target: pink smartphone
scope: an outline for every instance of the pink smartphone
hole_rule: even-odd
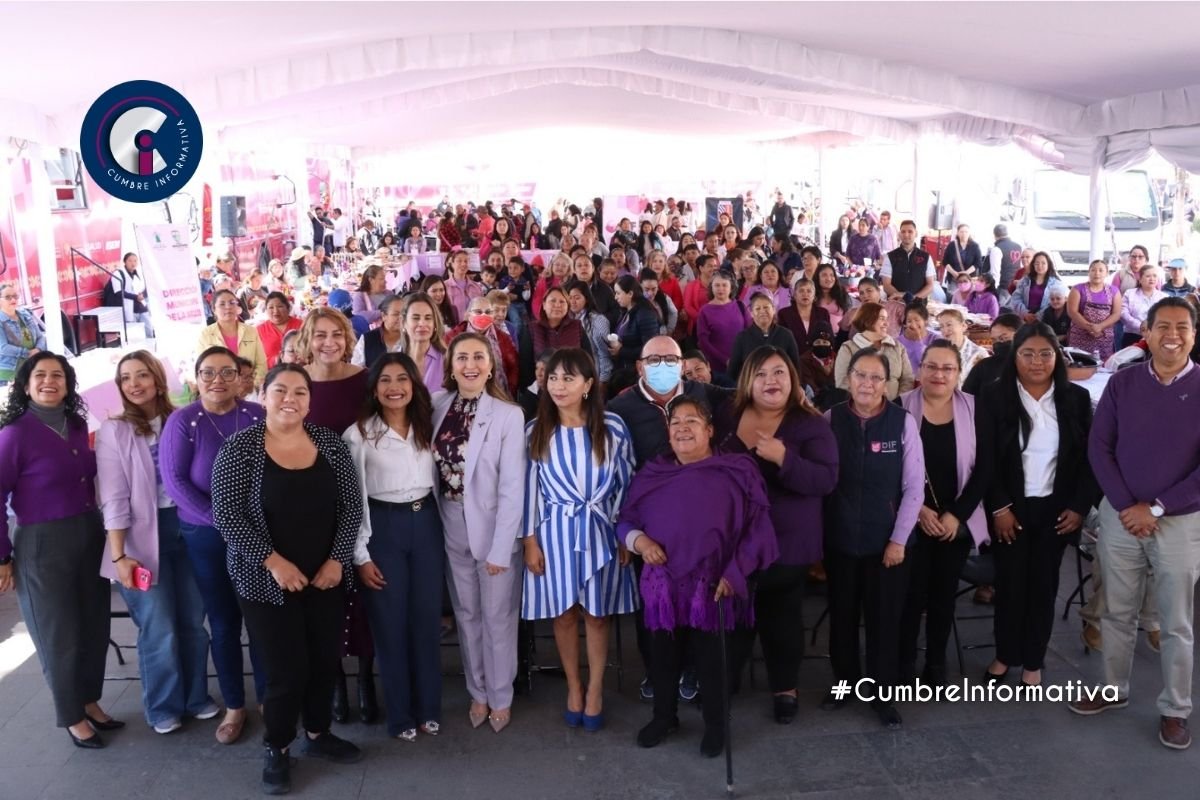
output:
[[[151,571],[141,566],[137,566],[133,572],[133,576],[135,588],[141,591],[147,591],[151,588],[152,578]]]

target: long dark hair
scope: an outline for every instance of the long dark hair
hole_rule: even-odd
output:
[[[444,287],[446,280],[442,276],[431,274],[425,276],[418,285],[417,290],[427,295],[431,286],[437,283],[442,283],[445,291],[445,295],[441,304],[435,304],[430,297],[430,302],[440,314],[446,328],[452,328],[460,322],[458,313],[449,296],[448,288]]]
[[[820,305],[826,293],[820,283],[820,276],[823,271],[831,271],[834,276],[834,285],[828,292],[829,298],[833,300],[843,313],[849,310],[850,299],[847,291],[838,279],[836,270],[832,264],[826,263],[819,265],[814,273],[813,280],[816,296],[814,303]]]
[[[755,375],[770,358],[778,356],[782,361],[789,375],[791,390],[784,412],[785,416],[794,413],[816,415],[820,413],[808,402],[799,372],[791,360],[783,350],[772,345],[764,345],[753,350],[744,363],[739,375],[733,376],[737,382],[732,410],[735,418],[740,419],[743,413],[753,405],[752,387]]]
[[[1053,259],[1048,252],[1042,251],[1037,251],[1031,259],[1028,275],[1031,285],[1038,284],[1047,285],[1051,279],[1059,277],[1055,267]],[[1034,267],[1034,265],[1038,257],[1044,257],[1047,264],[1047,269],[1044,282],[1039,282],[1037,273]]]
[[[165,423],[167,418],[175,409],[168,396],[169,387],[162,364],[156,357],[146,350],[137,350],[124,355],[117,364],[114,382],[117,387],[121,399],[123,410],[112,419],[128,422],[133,425],[137,435],[147,437],[153,435],[152,421],[158,419]],[[143,364],[154,380],[156,394],[154,410],[152,416],[147,416],[143,409],[129,401],[121,389],[121,369],[127,362],[135,360]]]
[[[67,394],[63,403],[67,420],[86,425],[87,406],[79,393],[75,371],[65,357],[55,353],[42,351],[24,361],[14,376],[7,403],[0,415],[0,429],[12,424],[27,411],[32,401],[28,393],[28,385],[31,379],[32,373],[38,364],[49,359],[55,360],[63,370],[67,385]]]
[[[584,350],[577,348],[561,348],[554,353],[544,367],[547,378],[560,367],[568,374],[579,377],[583,381],[592,380],[593,386],[582,402],[594,459],[597,464],[603,463],[607,450],[607,430],[605,422],[604,402],[593,360]],[[544,461],[548,458],[551,439],[560,422],[558,409],[548,391],[542,388],[539,392],[538,410],[530,435],[529,453],[532,460]]]
[[[653,311],[653,308],[642,292],[638,279],[631,275],[626,274],[619,277],[616,283],[620,287],[622,291],[632,295],[631,307],[625,312],[632,317],[639,307],[644,307]]]
[[[1023,325],[1015,334],[996,388],[1003,401],[1001,415],[1004,423],[1003,428],[1010,431],[1020,430],[1022,443],[1019,448],[1023,451],[1028,442],[1032,426],[1032,422],[1021,401],[1018,389],[1019,379],[1017,369],[1018,352],[1024,343],[1033,338],[1044,338],[1055,352],[1055,362],[1052,378],[1056,404],[1068,394],[1071,385],[1068,377],[1066,360],[1057,336],[1048,324],[1039,321]],[[1069,427],[1079,438],[1084,435],[1077,419],[1060,415],[1058,422],[1060,429]]]
[[[400,365],[407,373],[412,386],[412,395],[406,411],[415,444],[419,450],[430,450],[433,437],[433,408],[430,392],[423,382],[421,373],[412,358],[403,352],[389,352],[379,357],[370,368],[367,379],[367,394],[356,421],[357,427],[362,438],[367,439],[366,424],[372,417],[384,418],[384,411],[377,397],[378,382],[385,368],[392,365]],[[384,434],[381,430],[373,440],[377,443]]]

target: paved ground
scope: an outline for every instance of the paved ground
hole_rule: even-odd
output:
[[[802,672],[802,712],[794,725],[780,728],[770,720],[760,665],[758,689],[748,686],[733,700],[736,794],[741,797],[866,799],[1053,797],[1057,800],[1200,795],[1200,746],[1184,753],[1168,751],[1157,743],[1155,697],[1161,685],[1155,657],[1143,640],[1137,648],[1133,701],[1129,709],[1085,720],[1054,704],[901,705],[906,729],[887,733],[863,705],[825,713],[817,707],[831,680],[826,659],[806,659]],[[699,758],[699,711],[683,708],[683,730],[655,750],[640,750],[632,743],[637,729],[648,720],[650,709],[636,700],[638,668],[627,621],[625,676],[620,693],[611,670],[607,730],[595,735],[565,729],[560,720],[564,683],[553,674],[536,675],[533,698],[519,698],[512,726],[502,734],[469,729],[461,678],[447,677],[442,735],[410,744],[386,739],[382,726],[339,725],[338,733],[363,745],[367,758],[350,767],[300,761],[293,773],[294,793],[307,798],[521,798],[635,798],[642,800],[724,797],[724,762]],[[102,751],[79,751],[53,723],[52,705],[35,658],[30,657],[0,679],[0,799],[5,800],[100,797],[232,799],[258,797],[261,720],[253,720],[240,744],[223,748],[212,739],[217,721],[188,723],[179,733],[159,737],[142,723],[134,652],[126,651],[131,664],[121,668],[111,656],[104,706],[131,726],[107,737],[110,746]],[[1092,681],[1100,676],[1100,657],[1083,653],[1074,615],[1056,628],[1046,674],[1049,682]],[[12,594],[0,598],[0,675],[21,651],[22,624]],[[991,641],[990,620],[961,622],[964,644]],[[990,649],[966,652],[966,673],[974,679],[991,657]],[[114,638],[123,645],[134,642],[134,631],[127,620],[114,622]],[[1068,552],[1063,574],[1063,599],[1075,585],[1073,554]],[[815,620],[825,606],[823,597],[809,599],[806,619]],[[552,643],[541,642],[541,660],[553,661]],[[811,655],[827,652],[824,628]],[[445,649],[446,671],[454,667],[457,650]],[[960,615],[980,612],[964,599]]]

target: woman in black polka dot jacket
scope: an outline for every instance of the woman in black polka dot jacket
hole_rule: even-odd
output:
[[[333,686],[338,666],[338,642],[345,592],[353,583],[352,555],[363,514],[362,496],[353,460],[338,433],[306,422],[312,381],[303,367],[280,363],[267,374],[262,391],[266,420],[230,437],[222,447],[214,463],[212,482],[213,519],[228,546],[227,564],[251,639],[260,649],[266,663],[267,689],[263,710],[266,726],[263,789],[272,794],[286,792],[290,785],[288,747],[294,738],[298,716],[306,731],[304,754],[343,763],[357,761],[362,755],[358,748],[330,733]]]

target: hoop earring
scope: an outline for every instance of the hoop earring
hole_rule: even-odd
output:
[[[587,392],[585,392],[582,397],[582,399],[587,400],[589,395]]]

